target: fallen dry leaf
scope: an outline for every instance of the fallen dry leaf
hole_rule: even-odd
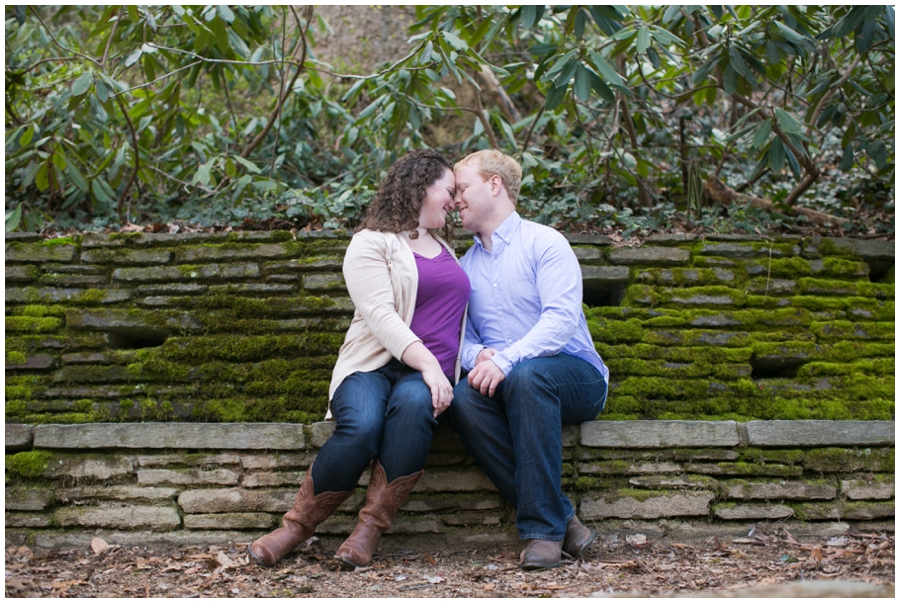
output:
[[[105,541],[98,537],[96,537],[91,540],[91,547],[95,554],[99,554],[109,549],[110,545]]]

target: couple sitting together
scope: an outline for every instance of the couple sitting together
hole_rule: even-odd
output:
[[[595,536],[576,518],[574,507],[561,490],[562,424],[590,421],[604,409],[609,372],[594,347],[582,308],[582,278],[579,264],[565,237],[551,228],[522,219],[515,210],[523,173],[515,159],[493,150],[477,151],[454,165],[436,151],[424,148],[402,157],[389,170],[346,251],[343,268],[347,288],[356,309],[333,372],[328,413],[336,427],[310,467],[282,527],[250,544],[250,555],[269,568],[313,535],[315,528],[349,497],[365,469],[373,462],[365,501],[356,528],[336,552],[336,558],[353,568],[368,565],[378,543],[423,472],[435,429],[446,416],[469,452],[514,510],[519,537],[527,541],[520,567],[529,570],[559,566],[563,553],[578,558]],[[451,246],[435,234],[455,207],[465,228],[475,233],[475,243],[458,262]]]

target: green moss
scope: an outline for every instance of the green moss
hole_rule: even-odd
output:
[[[22,400],[10,399],[8,396],[5,402],[5,416],[9,419],[17,419],[21,417],[25,414],[27,407],[26,401]]]
[[[55,246],[66,245],[75,245],[80,244],[81,239],[80,235],[76,237],[67,236],[69,237],[61,237],[49,239],[42,241],[42,245],[49,247]]]
[[[206,360],[225,360],[237,362],[260,360],[268,358],[289,358],[313,355],[336,354],[343,341],[343,334],[321,333],[299,333],[291,335],[250,336],[244,334],[185,338],[169,338],[163,347],[162,353],[165,358],[181,362],[189,361],[194,362]]]
[[[801,450],[783,450],[773,449],[748,448],[740,452],[739,460],[756,464],[771,463],[775,463],[792,466],[801,464],[804,458],[805,453]]]
[[[53,305],[49,306],[45,305],[27,305],[12,309],[15,315],[37,317],[51,316],[64,317],[66,309],[65,306],[59,305]]]
[[[895,333],[895,324],[891,322],[871,322],[861,323],[846,321],[835,320],[827,322],[812,322],[809,329],[820,339],[832,339],[843,340],[852,339],[875,340],[879,339],[886,340],[893,340]]]
[[[106,292],[98,289],[87,289],[77,297],[76,303],[87,305],[98,304],[102,302],[106,297]]]
[[[605,496],[606,502],[611,503],[618,499],[627,498],[632,498],[640,503],[652,498],[676,496],[677,492],[658,490],[649,490],[630,488],[622,488]]]
[[[5,326],[6,332],[19,333],[51,333],[59,330],[64,324],[62,319],[54,317],[11,316],[6,316]]]
[[[10,365],[22,365],[27,363],[27,356],[23,353],[20,352],[7,350],[5,355],[6,363]]]
[[[40,476],[47,468],[52,457],[50,452],[42,450],[34,450],[6,456],[5,470],[8,476],[17,476],[27,478],[35,478]]]
[[[625,321],[608,321],[590,320],[588,324],[592,337],[596,341],[602,341],[608,343],[613,343],[636,342],[641,340],[643,328],[639,319],[630,319]]]

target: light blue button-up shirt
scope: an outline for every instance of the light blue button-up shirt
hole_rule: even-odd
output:
[[[595,349],[582,308],[582,275],[579,263],[567,240],[555,229],[523,219],[514,211],[492,235],[492,252],[487,251],[479,237],[460,261],[472,284],[462,361],[464,370],[473,370],[479,352],[486,347],[499,350],[491,359],[506,375],[520,362],[537,357],[552,356],[562,352],[583,359],[597,368],[608,383],[609,371]]]

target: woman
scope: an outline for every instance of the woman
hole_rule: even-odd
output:
[[[292,509],[284,516],[283,527],[252,543],[249,552],[256,561],[269,568],[313,535],[316,526],[330,516],[351,494],[366,466],[374,459],[364,507],[360,510],[358,526],[336,552],[336,558],[352,567],[368,565],[381,534],[390,527],[399,508],[421,476],[439,414],[448,408],[453,396],[453,385],[459,378],[459,353],[470,286],[449,245],[430,231],[442,227],[454,205],[455,181],[451,163],[437,152],[423,148],[401,158],[391,168],[348,247],[343,266],[346,285],[356,310],[332,374],[328,417],[336,421],[335,429],[308,470]]]

